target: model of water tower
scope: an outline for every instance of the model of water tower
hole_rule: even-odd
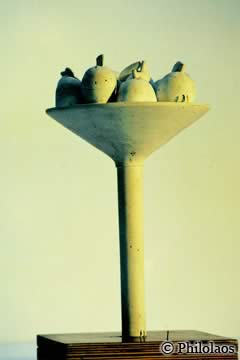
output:
[[[163,356],[159,351],[159,343],[167,339],[177,340],[182,338],[192,340],[197,339],[206,341],[210,335],[205,333],[193,332],[162,331],[154,332],[146,330],[144,295],[144,251],[143,228],[143,169],[145,159],[179,133],[203,116],[209,109],[208,105],[193,103],[195,96],[195,84],[185,72],[185,66],[180,62],[176,63],[170,73],[154,83],[151,78],[145,61],[138,61],[125,68],[119,75],[103,65],[103,56],[98,56],[96,65],[88,70],[84,75],[82,81],[78,80],[69,68],[62,72],[62,77],[57,86],[56,99],[56,107],[47,110],[47,114],[68,129],[107,155],[114,161],[117,172],[118,194],[120,259],[121,283],[121,299],[122,333],[76,334],[65,334],[38,336],[38,354],[39,360],[56,358],[56,353],[63,359],[100,358],[112,358],[116,356],[120,359],[133,358],[140,358],[149,359]],[[224,341],[216,336],[210,338],[216,341]]]

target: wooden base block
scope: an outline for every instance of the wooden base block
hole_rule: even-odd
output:
[[[123,339],[120,333],[87,333],[71,334],[37,335],[38,356],[38,360],[116,360],[136,360],[134,359],[151,360],[162,359],[170,360],[175,359],[180,360],[182,359],[191,360],[225,359],[238,360],[238,340],[218,336],[202,332],[187,330],[188,331],[173,330],[171,331],[150,331],[145,338],[128,339],[128,340]],[[163,351],[165,342],[169,342],[173,345],[165,345],[167,351],[171,350],[171,346],[174,346],[172,352],[167,355]],[[187,346],[184,351],[183,346]]]

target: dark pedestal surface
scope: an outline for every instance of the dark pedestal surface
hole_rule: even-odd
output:
[[[217,345],[233,345],[237,351],[238,342],[236,339],[232,339],[197,331],[187,330],[172,330],[168,331],[149,331],[146,338],[131,340],[124,340],[120,333],[90,333],[39,335],[37,336],[38,356],[38,360],[98,360],[114,360],[112,359],[125,360],[139,359],[146,360],[153,360],[166,358],[166,360],[179,359],[203,360],[212,359],[231,359],[238,360],[237,353],[218,354],[214,353],[208,354],[180,353],[174,352],[170,355],[164,355],[160,350],[160,344],[166,341],[176,344],[180,342],[188,342],[192,344],[200,341],[205,344],[212,342]]]

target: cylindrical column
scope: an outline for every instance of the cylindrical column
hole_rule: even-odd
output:
[[[118,184],[118,197],[119,219],[120,253],[121,277],[121,298],[122,320],[122,336],[126,338],[129,337],[142,337],[146,335],[145,322],[144,287],[144,253],[143,230],[143,168],[142,164],[131,165],[127,164],[117,164]]]

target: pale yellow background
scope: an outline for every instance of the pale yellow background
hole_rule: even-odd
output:
[[[45,109],[54,105],[55,86],[61,70],[69,65],[81,79],[86,68],[94,65],[96,55],[104,52],[107,65],[119,71],[135,60],[147,59],[154,80],[166,74],[177,60],[186,62],[188,71],[198,84],[198,102],[210,102],[212,110],[197,123],[154,154],[145,164],[145,256],[147,329],[194,329],[232,336],[240,336],[240,301],[239,278],[240,226],[239,222],[240,200],[239,136],[240,70],[239,26],[240,0],[201,0],[95,1],[50,1],[18,0],[6,2],[2,0],[0,6],[1,72],[0,142],[1,184],[0,228],[1,243],[0,258],[0,343],[34,341],[36,333],[76,332],[120,330],[120,291],[116,177],[114,165],[110,159],[56,123],[45,114]]]

